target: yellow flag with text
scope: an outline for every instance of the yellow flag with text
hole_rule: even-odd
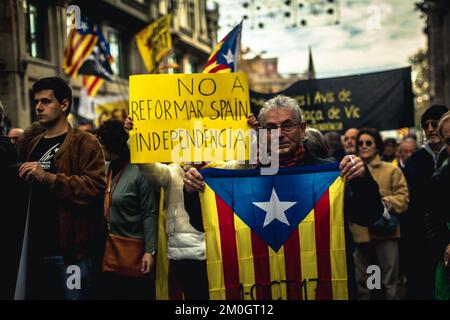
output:
[[[172,48],[172,42],[170,32],[171,15],[165,15],[154,22],[139,32],[136,36],[136,41],[138,49],[149,73],[151,73],[156,69],[159,62],[169,53]]]

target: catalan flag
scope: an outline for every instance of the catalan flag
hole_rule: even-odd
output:
[[[259,175],[259,169],[251,170],[235,170],[205,169],[200,171],[205,179],[206,187],[200,197],[205,230],[209,290],[211,299],[273,299],[315,299],[319,300],[348,299],[343,209],[344,193],[344,183],[340,176],[336,164],[311,167],[280,169],[279,174],[272,176]]]
[[[89,97],[94,97],[102,85],[104,80],[101,78],[96,76],[88,75],[83,75],[82,84],[85,89],[86,87],[86,92]]]
[[[98,40],[94,48],[89,56],[85,60],[77,73],[85,75],[94,76],[96,78],[101,78],[109,81],[113,80],[113,72],[111,66],[113,59],[110,51],[110,47],[104,36],[100,25],[95,25],[94,30]],[[90,80],[91,91],[96,88],[95,86],[99,81]]]
[[[217,45],[214,50],[209,57],[205,67],[202,73],[221,73],[236,72],[237,68],[238,56],[240,48],[240,43],[242,27],[242,22],[241,22],[228,33]]]
[[[96,27],[88,22],[87,18],[83,17],[82,20],[80,29],[71,29],[68,36],[64,53],[63,64],[63,71],[71,77],[76,77],[85,60],[91,55],[98,40],[96,32]]]
[[[173,273],[169,259],[167,257],[167,245],[168,237],[166,231],[166,208],[164,204],[164,191],[161,187],[160,192],[158,227],[158,246],[157,248],[158,256],[156,260],[155,289],[155,296],[156,300],[183,300],[183,295],[179,285],[176,281]]]

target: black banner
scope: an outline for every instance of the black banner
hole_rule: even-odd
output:
[[[410,67],[373,73],[332,78],[298,81],[288,88],[280,92],[267,94],[250,91],[250,95],[252,106],[252,110],[256,115],[265,101],[279,94],[291,97],[297,100],[302,110],[303,119],[307,122],[309,127],[313,127],[323,132],[332,131],[342,132],[353,127],[358,128],[369,127],[381,130],[388,130],[414,126],[414,109]]]

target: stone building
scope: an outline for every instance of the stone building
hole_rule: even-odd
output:
[[[422,0],[416,5],[426,16],[426,27],[425,31],[428,37],[428,54],[430,74],[430,95],[432,104],[443,104],[450,106],[450,0]]]
[[[297,74],[281,75],[278,70],[278,58],[263,58],[259,55],[257,55],[250,59],[241,59],[239,62],[239,71],[246,72],[248,75],[248,80],[250,89],[257,92],[266,93],[274,93],[285,89],[294,83],[299,80],[307,79],[308,77],[307,73],[301,74]]]
[[[120,94],[127,97],[129,75],[147,72],[136,46],[135,34],[162,15],[169,13],[173,14],[172,25],[173,53],[167,58],[168,62],[179,64],[179,70],[170,69],[166,72],[200,72],[216,42],[218,19],[218,5],[214,2],[210,3],[205,0],[97,0],[93,1],[35,0],[1,0],[0,5],[0,100],[5,108],[13,126],[26,128],[33,119],[34,115],[30,93],[31,85],[39,78],[51,76],[60,76],[67,79],[62,70],[63,54],[69,29],[67,25],[66,10],[68,5],[74,4],[80,7],[82,15],[101,24],[105,36],[110,45],[114,63],[112,67],[117,81],[104,83],[98,95]],[[82,77],[78,77],[70,80],[74,93],[74,106],[78,104]]]

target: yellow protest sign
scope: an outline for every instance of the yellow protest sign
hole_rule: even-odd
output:
[[[165,15],[154,22],[139,32],[136,36],[136,40],[137,46],[148,72],[153,72],[156,68],[158,64],[170,51],[172,47],[172,42],[170,32],[170,27],[171,15]]]
[[[159,162],[180,162],[232,160],[248,160],[250,153],[249,147],[251,131],[247,124],[246,120],[250,112],[249,92],[246,73],[230,73],[228,74],[168,74],[134,75],[129,77],[130,93],[129,113],[134,123],[134,129],[130,134],[131,162],[136,163]]]

